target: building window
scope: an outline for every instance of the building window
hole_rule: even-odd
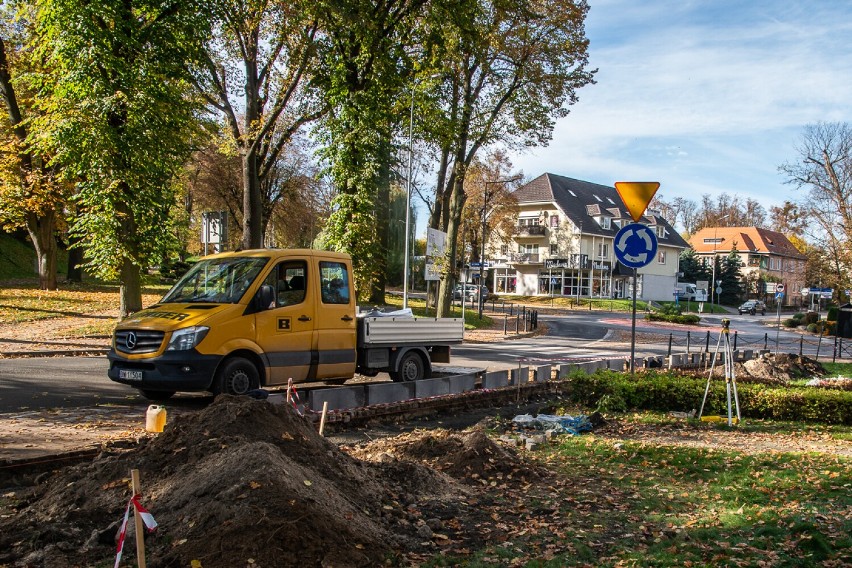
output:
[[[522,254],[538,254],[539,250],[539,245],[535,244],[519,244],[518,252]]]
[[[664,238],[666,233],[665,227],[661,225],[656,227],[656,234],[658,238]]]
[[[714,244],[716,245],[720,244],[724,241],[724,237],[717,237],[715,238],[704,238],[703,241],[704,244]]]
[[[497,269],[496,274],[496,289],[497,293],[516,293],[516,273],[514,270],[506,269]]]
[[[601,217],[600,222],[601,227],[604,229],[610,229],[611,227],[611,218],[609,217]]]
[[[552,256],[556,256],[558,253],[558,245],[556,244],[551,244],[550,247],[550,255]]]
[[[604,259],[609,258],[608,247],[608,243],[597,243],[597,258]]]
[[[664,251],[660,250],[659,252],[658,250],[658,264],[666,264],[666,251]]]
[[[504,244],[500,246],[500,253],[503,258],[509,257],[508,256],[509,250],[509,246]]]

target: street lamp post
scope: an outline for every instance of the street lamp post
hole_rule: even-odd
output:
[[[413,134],[414,106],[416,89],[420,81],[415,81],[412,87],[410,103],[409,142],[408,171],[406,190],[406,204],[405,227],[404,250],[403,305],[403,309],[407,309],[408,305],[409,285],[410,227],[411,205],[411,194],[413,171]],[[436,79],[440,78],[440,74],[432,74],[427,79]]]
[[[503,184],[517,181],[522,176],[518,175],[508,179],[488,181],[484,181],[484,195],[482,215],[482,230],[480,264],[479,295],[478,293],[479,303],[478,315],[481,320],[483,310],[484,298],[482,294],[482,286],[485,279],[485,267],[487,216],[487,203],[489,195],[488,188],[489,184]]]
[[[718,243],[717,239],[718,231],[718,223],[723,220],[728,218],[731,214],[726,214],[718,219],[714,228],[713,251],[711,289],[711,315],[715,310],[714,306],[718,301],[718,297],[716,294],[716,284],[715,280],[717,257],[717,247]]]
[[[404,267],[403,290],[403,309],[408,309],[409,279],[409,252],[410,230],[411,189],[413,170],[413,126],[415,89],[412,88],[410,107],[409,142],[408,171],[406,190],[405,236],[404,239]]]

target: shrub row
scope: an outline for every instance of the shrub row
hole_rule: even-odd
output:
[[[649,372],[636,375],[632,381],[629,375],[610,371],[598,371],[593,374],[575,372],[568,376],[569,389],[567,395],[574,403],[607,412],[615,412],[631,410],[675,411],[688,411],[700,408],[707,382],[706,378],[698,378],[660,372]],[[737,382],[741,416],[751,418],[852,425],[852,391],[800,386],[782,386]],[[713,378],[703,414],[727,414],[726,384],[724,379]]]

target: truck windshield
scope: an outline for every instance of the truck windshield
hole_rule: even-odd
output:
[[[213,303],[237,303],[245,293],[269,259],[265,257],[232,257],[204,260],[200,261],[185,275],[178,282],[162,299],[161,303],[208,302]]]

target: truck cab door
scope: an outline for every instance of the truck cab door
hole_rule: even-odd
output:
[[[316,319],[316,290],[318,286],[312,280],[307,259],[287,258],[276,265],[266,277],[263,284],[272,286],[275,293],[275,302],[270,308],[255,314],[256,322],[256,342],[264,351],[270,366],[267,373],[267,385],[287,384],[289,378],[298,383],[310,378],[313,358],[313,349]]]
[[[320,300],[318,305],[316,330],[317,338],[318,362],[316,377],[322,379],[349,377],[354,375],[356,367],[356,326],[355,315],[356,307],[349,264],[334,260],[319,260]]]

